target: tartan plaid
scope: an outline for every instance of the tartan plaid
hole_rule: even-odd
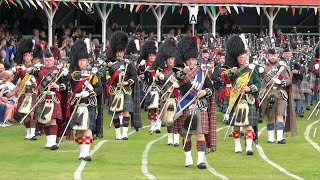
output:
[[[249,108],[248,118],[249,124],[249,126],[258,126],[259,112],[255,105],[256,104],[248,104]],[[230,119],[229,119],[230,121],[232,117],[234,112],[234,109],[233,109],[230,114]],[[234,118],[231,125],[233,126],[235,121],[235,116]],[[235,107],[237,103],[238,102],[236,102]]]
[[[205,134],[206,143],[208,148],[210,148],[214,151],[216,151],[217,140],[216,131],[216,112],[215,95],[217,94],[213,94],[210,98],[207,98],[208,102],[211,102],[209,103],[208,104],[208,114],[209,126],[209,130],[208,134]]]
[[[97,123],[96,124],[97,118],[97,107],[89,106],[87,106],[89,114],[89,121],[88,119],[89,129],[93,130],[91,131],[96,131],[96,127]]]
[[[313,88],[309,87],[311,86],[309,85],[313,83],[310,81],[311,79],[311,75],[309,75],[310,79],[309,82],[305,74],[303,75],[303,79],[300,85],[300,89],[301,93],[312,93],[311,89]],[[311,74],[310,72],[309,74]]]
[[[300,92],[301,94],[300,89],[301,89],[300,85],[296,84],[292,84],[292,96],[294,100],[298,100],[302,99],[301,95]]]
[[[201,118],[199,119],[197,119],[197,129],[195,130],[190,130],[189,132],[190,136],[192,134],[208,134],[209,130],[209,120],[207,111],[204,111],[200,110]],[[183,123],[181,124],[184,124],[184,122],[187,117],[187,109],[189,108],[186,108],[183,112],[181,116],[182,121]],[[182,130],[182,134],[185,135],[186,135],[187,131],[188,130],[183,127]],[[195,114],[193,120],[195,120]]]
[[[133,126],[135,128],[140,128],[142,127],[141,112],[140,106],[141,96],[140,97],[141,93],[140,84],[136,82],[133,86],[134,87],[133,90],[132,94],[133,102],[133,111],[131,115],[131,122],[132,120],[131,126]]]
[[[200,69],[201,68],[198,67],[194,68],[184,76],[186,77],[181,81],[179,81],[179,86],[181,87],[186,84],[193,80],[194,80],[195,77],[198,73]]]
[[[124,101],[123,108],[123,112],[131,112],[132,114],[133,110],[133,106],[132,95],[124,94]],[[110,95],[109,100],[110,104],[109,102],[109,108],[110,106],[113,101],[114,97],[114,95]],[[113,113],[114,112],[109,109],[109,114],[111,114],[112,116]]]
[[[225,114],[229,105],[229,101],[230,97],[226,96],[225,95],[224,100],[222,103],[222,108],[221,112],[224,114]]]
[[[62,110],[60,104],[56,103],[54,103],[54,107],[52,115],[52,119],[63,120],[62,115]],[[35,118],[38,119],[41,114],[43,107],[45,102],[41,102],[43,103],[39,103],[36,108]]]
[[[177,118],[174,122],[174,124],[172,129],[173,133],[178,134],[182,134],[183,121],[182,120],[180,116],[179,118]]]

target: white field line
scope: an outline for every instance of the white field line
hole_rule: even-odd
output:
[[[154,176],[150,173],[149,173],[148,169],[147,165],[148,167],[148,154],[153,144],[158,141],[166,137],[167,137],[167,133],[162,136],[154,140],[149,142],[146,147],[143,153],[142,158],[142,162],[141,169],[143,174],[151,180],[155,180],[157,178]]]
[[[315,125],[315,124],[320,122],[320,119],[316,120],[318,121],[315,121],[307,126],[306,131],[305,129],[304,135],[305,139],[314,147],[319,151],[320,151],[320,147],[319,144],[315,143],[310,137],[309,135],[311,130],[312,126]]]
[[[81,180],[81,174],[87,162],[87,161],[82,160],[80,164],[74,174],[74,179],[77,180]],[[101,141],[97,144],[95,145],[93,149],[90,153],[91,158],[97,150],[106,142],[110,140],[104,140],[102,141]],[[128,133],[128,136],[136,132],[138,131],[130,131],[132,132]],[[146,128],[150,126],[151,125],[147,126],[142,127],[142,128]]]
[[[223,180],[227,180],[229,179],[225,176],[219,173],[211,166],[210,165],[207,161],[205,157],[205,162],[207,166],[208,171],[212,173],[214,175],[222,179]],[[218,129],[217,130],[218,133],[221,129],[222,130],[228,128],[228,126],[224,126],[226,127],[222,127]]]
[[[269,159],[268,158],[265,154],[262,147],[260,145],[256,145],[256,147],[262,159],[275,168],[289,176],[295,179],[302,180],[304,179],[300,177],[287,171],[287,170],[275,163]],[[258,134],[258,136],[260,136],[262,132],[267,128],[265,127],[261,129],[260,130]]]

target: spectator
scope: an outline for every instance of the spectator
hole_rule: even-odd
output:
[[[11,65],[10,66],[9,60],[6,59],[7,55],[7,51],[6,53],[5,49],[1,49],[0,52],[0,59],[1,57],[0,63],[3,64],[6,70],[10,69]]]
[[[40,33],[39,38],[41,40],[43,40],[47,42],[48,41],[48,37],[47,39],[46,34],[44,30],[43,29]]]
[[[118,26],[116,22],[112,20],[109,20],[111,21],[107,24],[106,33],[106,39],[109,40],[113,32],[114,33],[116,31],[117,31]]]
[[[33,35],[32,40],[36,41],[34,42],[36,43],[40,41],[40,36],[39,38],[40,34],[38,29],[33,29]]]
[[[13,75],[12,71],[7,70],[3,72],[2,71],[2,76],[1,78],[6,87],[6,90],[4,90],[3,95],[4,96],[7,98],[10,104],[14,104],[16,101],[17,100],[16,93],[18,89],[12,82],[14,76]]]
[[[138,27],[135,26],[134,20],[130,20],[126,29],[126,32],[130,35],[131,34],[135,34]]]

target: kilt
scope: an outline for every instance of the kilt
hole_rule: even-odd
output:
[[[174,123],[172,130],[173,130],[173,133],[178,134],[182,134],[182,132],[183,122],[181,118],[179,118],[175,120]]]
[[[124,101],[123,108],[123,112],[131,112],[132,114],[133,110],[133,104],[132,95],[124,94]],[[111,103],[113,102],[114,96],[115,95],[111,95],[109,98],[109,106],[110,108]],[[109,108],[109,110],[109,114],[113,115],[111,114],[113,114],[112,110],[111,112]]]
[[[301,93],[300,89],[301,91],[301,89],[300,85],[302,84],[297,85],[299,84],[292,84],[292,96],[294,100],[298,100],[302,99],[300,92]]]
[[[89,114],[89,121],[88,119],[89,129],[91,129],[92,131],[96,131],[97,119],[97,107],[91,106],[87,106]]]
[[[222,104],[221,112],[224,114],[225,114],[229,105],[229,101],[230,97],[226,96],[225,96],[223,101]]]
[[[303,79],[303,80],[300,85],[300,89],[301,93],[312,93],[312,89],[311,91],[312,88],[310,88],[310,83],[312,82],[308,82],[305,77],[305,75]]]
[[[57,103],[54,103],[54,107],[52,115],[52,118],[51,119],[63,120],[62,116],[62,112],[61,105]],[[43,103],[39,103],[36,108],[35,118],[38,119],[39,116],[41,115],[43,107],[45,102],[41,102]]]
[[[209,117],[207,111],[204,111],[200,110],[200,114],[201,118],[197,118],[197,126],[196,130],[190,130],[189,132],[190,136],[192,134],[208,134],[209,132]],[[182,132],[183,135],[186,135],[187,131],[188,130],[183,127],[185,119],[187,118],[187,109],[185,109],[182,114],[181,116]],[[194,117],[193,121],[195,119],[195,115]]]
[[[256,104],[248,104],[249,108],[248,118],[249,124],[249,126],[258,126],[259,112],[255,105]],[[234,111],[232,110],[229,117],[230,119],[228,120],[231,120]],[[234,118],[231,125],[234,126],[235,118],[234,116]]]
[[[276,116],[286,116],[287,114],[287,102],[283,97],[280,91],[281,90],[276,90],[278,91],[271,91],[269,94],[273,93],[277,95],[277,102],[275,103],[275,107],[273,107],[270,111],[268,108],[268,104],[270,99],[268,98],[265,99],[261,106],[262,114],[263,117],[267,116],[267,117],[272,119],[275,120]]]

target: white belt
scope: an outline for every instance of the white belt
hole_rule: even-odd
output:
[[[232,87],[232,84],[226,84],[226,87]]]

